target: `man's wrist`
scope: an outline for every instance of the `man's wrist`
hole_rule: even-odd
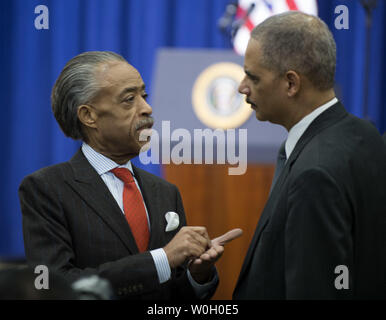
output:
[[[219,280],[217,272],[215,266],[212,266],[214,273],[212,277],[206,282],[202,284],[196,282],[188,268],[187,273],[187,274],[189,281],[191,284],[196,295],[199,299],[207,299],[209,294],[210,296],[210,292],[214,292],[215,288],[218,284]]]
[[[199,284],[204,284],[210,282],[213,278],[215,274],[216,270],[214,266],[213,265],[206,268],[201,268],[203,269],[199,271],[194,269],[198,268],[196,267],[194,268],[190,267],[189,270],[191,277],[192,275],[193,280]]]
[[[160,284],[161,283],[163,283],[169,280],[171,276],[171,269],[169,263],[169,261],[165,252],[162,248],[158,248],[160,249],[151,250],[150,253],[152,255],[157,272]]]

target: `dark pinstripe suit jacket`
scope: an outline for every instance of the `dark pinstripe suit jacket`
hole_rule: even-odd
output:
[[[139,254],[129,226],[117,203],[100,177],[79,149],[70,161],[41,169],[25,178],[21,184],[19,191],[23,220],[23,229],[26,257],[30,266],[43,264],[62,273],[72,282],[83,275],[97,274],[110,280],[117,295],[123,298],[146,299],[189,299],[196,298],[183,268],[172,270],[172,279],[163,284],[159,284],[158,276],[151,254],[147,252]],[[134,173],[139,184],[148,210],[151,228],[151,234],[148,250],[164,247],[186,222],[183,205],[178,189],[173,185],[147,172],[133,166]],[[177,212],[180,217],[180,226],[175,231],[165,232],[166,222],[164,215],[169,211]]]

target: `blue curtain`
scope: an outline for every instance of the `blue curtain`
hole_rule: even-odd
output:
[[[67,61],[81,52],[91,50],[110,50],[120,53],[139,70],[148,88],[151,103],[152,76],[156,50],[161,47],[206,48],[231,48],[229,38],[219,32],[217,22],[230,0],[19,0],[1,0],[0,5],[0,37],[1,41],[0,56],[1,69],[0,98],[2,110],[0,121],[2,156],[0,160],[1,183],[0,206],[0,256],[24,256],[21,222],[21,215],[17,191],[23,177],[40,168],[69,159],[79,147],[79,143],[64,137],[51,113],[50,92],[54,82]],[[343,1],[325,0],[319,2],[319,15],[332,29],[337,42],[338,51],[337,84],[340,89],[340,96],[348,110],[362,117],[365,45],[364,12],[357,1]],[[384,60],[385,52],[386,10],[384,1],[380,1],[375,11],[371,37],[371,55],[369,93],[369,115],[380,131],[386,130],[386,119],[381,93],[386,90],[386,68]],[[334,25],[334,7],[343,3],[349,7],[349,30],[335,30]],[[34,26],[35,15],[34,10],[37,5],[46,5],[49,10],[49,30],[36,30]],[[160,175],[160,167],[147,165],[146,170]],[[139,160],[134,162],[141,167]]]
[[[383,94],[386,88],[386,64],[385,60],[386,52],[386,5],[384,0],[378,0],[377,5],[372,15],[372,22],[370,38],[370,44],[368,94],[368,113],[366,116],[363,111],[364,105],[364,90],[366,62],[366,19],[365,12],[359,0],[332,0],[324,1],[318,0],[319,15],[329,26],[333,34],[337,44],[337,60],[336,81],[338,97],[342,100],[347,110],[359,117],[365,118],[374,123],[382,134],[386,129],[386,114]],[[336,30],[334,22],[338,15],[333,12],[337,5],[347,5],[349,16],[349,29]]]

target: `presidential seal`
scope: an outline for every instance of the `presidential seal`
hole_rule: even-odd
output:
[[[200,121],[209,127],[214,128],[228,129],[240,127],[250,116],[253,111],[245,101],[243,97],[238,91],[238,87],[244,76],[244,72],[241,66],[237,64],[228,62],[214,64],[202,71],[194,84],[192,92],[192,103],[194,111]]]

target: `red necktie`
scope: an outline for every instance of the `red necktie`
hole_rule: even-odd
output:
[[[123,199],[123,206],[126,219],[130,227],[138,248],[140,252],[146,251],[148,245],[149,239],[149,231],[147,217],[142,197],[136,185],[131,173],[129,169],[123,168],[116,168],[110,171],[119,179],[124,182]]]

